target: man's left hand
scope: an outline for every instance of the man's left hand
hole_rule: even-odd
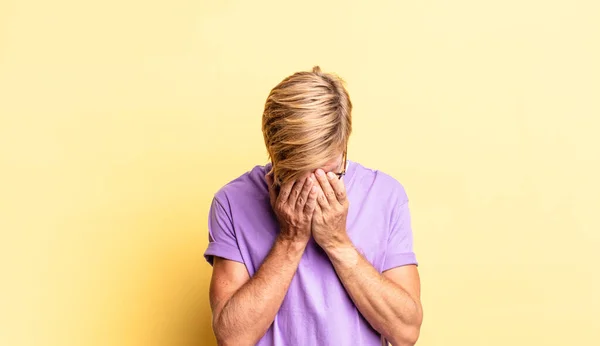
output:
[[[315,174],[321,190],[317,199],[318,203],[313,214],[312,223],[312,233],[316,242],[325,250],[346,246],[353,246],[347,234],[346,229],[346,222],[349,204],[346,193],[346,190],[342,180],[337,177],[334,173],[325,174],[324,170],[318,169]]]

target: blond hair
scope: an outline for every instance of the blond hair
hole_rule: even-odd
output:
[[[275,184],[282,184],[288,181],[297,179],[301,174],[321,167],[345,150],[351,133],[351,117],[352,105],[342,79],[335,75],[322,72],[319,66],[315,66],[311,72],[298,72],[286,78],[272,89],[266,101],[262,121],[262,129],[265,143],[272,165]]]

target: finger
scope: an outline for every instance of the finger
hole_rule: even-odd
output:
[[[282,185],[280,189],[278,198],[278,202],[282,203],[286,203],[289,197],[292,188],[294,184],[294,181],[289,181]]]
[[[321,207],[319,208],[321,209],[326,210],[330,208],[330,205],[327,198],[325,194],[320,187],[319,190],[317,198],[317,204],[318,204],[317,208]]]
[[[335,202],[337,202],[334,191],[330,184],[328,179],[325,173],[322,169],[318,169],[316,173],[317,179],[327,201],[331,204]],[[320,198],[319,201],[321,203]]]
[[[303,207],[307,200],[310,192],[313,185],[313,181],[314,181],[313,175],[307,177],[303,185],[302,190],[300,194],[297,199],[296,204],[298,210],[299,210]]]
[[[317,205],[317,197],[320,189],[319,189],[317,185],[313,184],[305,204],[304,207],[304,212],[309,215],[312,214],[315,209]]]
[[[265,177],[267,184],[271,206],[274,206],[277,199],[277,195],[275,187],[273,185],[274,183],[272,174],[267,174]]]
[[[335,196],[337,200],[340,204],[344,204],[346,201],[347,196],[346,195],[346,191],[342,179],[339,179],[334,173],[330,172],[327,175],[330,184],[335,194]]]
[[[304,185],[306,178],[301,178],[298,180],[296,180],[292,189],[289,197],[287,202],[290,206],[295,207],[297,200],[300,195]]]
[[[322,219],[322,213],[323,213],[322,209],[318,203],[317,203],[314,209],[313,216],[313,221]]]

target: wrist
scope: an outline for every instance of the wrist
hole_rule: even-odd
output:
[[[308,237],[292,236],[286,236],[281,233],[276,237],[276,242],[288,251],[294,252],[299,251],[303,251],[305,248],[310,238],[310,234]]]
[[[335,232],[331,234],[332,235],[325,240],[327,241],[322,241],[319,245],[327,252],[334,252],[340,250],[349,249],[353,249],[354,247],[352,242],[345,231],[343,232]]]
[[[358,262],[360,255],[358,251],[351,242],[347,242],[349,243],[344,243],[337,246],[330,246],[324,249],[331,262],[335,265],[342,265],[342,267],[354,267]]]

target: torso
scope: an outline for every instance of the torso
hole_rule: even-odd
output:
[[[361,315],[349,297],[324,251],[311,239],[307,246],[288,291],[271,327],[257,345],[381,345],[380,336]],[[347,231],[354,244],[370,263],[381,272],[392,219],[391,205],[394,201],[395,180],[380,172],[368,169],[357,163],[351,162],[344,180],[350,204],[347,222]],[[230,183],[217,194],[218,198],[228,200],[237,242],[244,262],[250,275],[254,275],[268,254],[278,233],[278,225],[270,206],[267,186],[263,176],[268,170],[268,166],[257,166],[251,171]]]

